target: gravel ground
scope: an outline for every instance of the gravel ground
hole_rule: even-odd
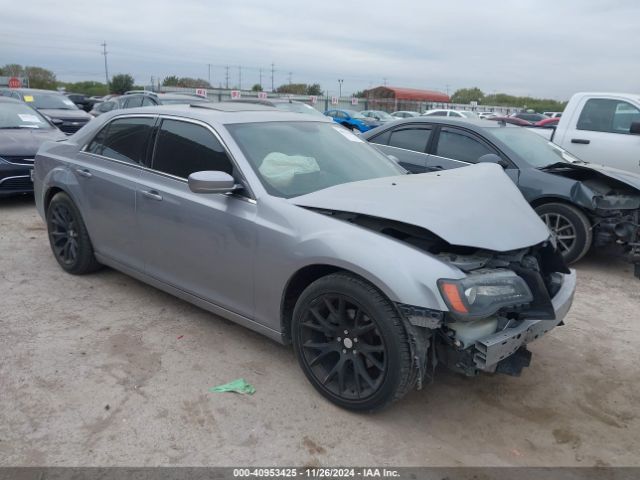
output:
[[[402,466],[517,465],[640,466],[640,374],[638,368],[640,337],[640,280],[634,279],[630,267],[612,252],[592,254],[578,264],[578,291],[566,324],[532,345],[533,363],[519,378],[487,375],[469,379],[440,370],[435,383],[376,415],[352,414],[331,405],[315,392],[297,366],[292,350],[112,270],[81,277],[66,275],[57,265],[49,249],[45,228],[29,198],[0,200],[0,466],[299,465],[379,465]],[[242,376],[258,389],[254,396],[209,393],[207,388]]]

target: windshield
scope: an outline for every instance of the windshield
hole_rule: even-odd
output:
[[[62,95],[50,94],[34,93],[32,94],[24,94],[23,97],[24,101],[31,104],[39,109],[50,109],[73,110],[78,110],[78,107],[68,98]]]
[[[266,123],[233,124],[226,127],[245,155],[265,189],[272,195],[285,198],[289,198],[310,193],[336,185],[369,179],[400,175],[406,173],[402,168],[358,137],[341,126],[328,123],[304,122],[270,122]]]
[[[505,144],[512,150],[518,153],[527,163],[536,168],[542,168],[560,162],[578,162],[582,161],[557,145],[545,139],[541,136],[522,127],[501,127],[491,129],[491,133]]]
[[[381,119],[385,119],[393,120],[393,117],[389,114],[387,112],[381,111],[372,111],[372,113]]]
[[[361,119],[368,119],[362,113],[350,110],[344,110],[344,112],[352,118]]]
[[[324,115],[320,112],[314,108],[306,104],[302,103],[274,103],[275,107],[281,110],[283,110],[298,113],[303,113],[307,114],[318,115],[324,117]]]
[[[21,103],[6,103],[2,102],[0,105],[0,129],[17,129],[21,128],[28,129],[52,129],[53,127],[35,110]]]

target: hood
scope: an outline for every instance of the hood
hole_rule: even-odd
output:
[[[0,130],[0,158],[4,155],[9,156],[34,156],[42,143],[46,141],[55,141],[69,138],[57,128],[49,129],[26,129],[14,129]]]
[[[70,119],[76,119],[84,121],[84,120],[88,121],[93,117],[86,112],[82,110],[77,109],[73,110],[59,109],[38,109],[39,112],[53,118],[65,120]]]
[[[439,172],[374,179],[338,185],[287,200],[297,206],[361,214],[397,221],[427,229],[451,244],[503,252],[528,247],[548,240],[550,232],[500,166],[486,163]]]
[[[636,188],[640,191],[640,174],[618,169],[606,166],[589,163],[587,164],[571,163],[570,167],[574,169],[594,171],[603,176],[614,179],[629,186]]]

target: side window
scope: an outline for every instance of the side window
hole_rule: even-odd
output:
[[[450,113],[449,111],[449,116],[454,117],[462,117],[464,116],[460,114],[461,113],[451,111]]]
[[[628,102],[611,99],[589,99],[586,103],[580,115],[577,125],[577,130],[583,130],[613,133],[628,134],[632,122],[636,121],[640,121],[640,110]]]
[[[127,99],[124,108],[134,108],[142,106],[143,98],[142,96],[134,96],[132,97]]]
[[[334,116],[337,118],[339,118],[343,119],[347,118],[346,114],[340,111],[336,111]]]
[[[153,162],[153,169],[186,179],[192,172],[212,170],[225,172],[231,175],[233,171],[233,166],[222,145],[209,130],[199,125],[175,120],[164,120],[159,131]]]
[[[148,97],[144,97],[142,100],[142,106],[155,106],[156,104],[155,102]]]
[[[437,111],[430,113],[429,116],[447,116],[447,112],[445,111]]]
[[[113,110],[115,106],[115,103],[110,101],[106,101],[108,102],[103,102],[101,103],[96,107],[98,111],[103,112],[107,112]]]
[[[130,163],[139,164],[144,163],[148,148],[150,135],[155,122],[155,118],[121,118],[112,121],[100,131],[87,147],[88,152],[101,155],[110,158]]]
[[[430,137],[431,131],[430,129],[420,128],[402,128],[404,129],[399,129],[392,132],[388,145],[394,147],[396,147],[423,153],[425,152]]]
[[[367,140],[371,143],[379,144],[380,145],[388,145],[389,143],[389,139],[391,134],[391,130],[387,130],[387,131],[381,133]]]
[[[443,128],[440,132],[437,146],[436,155],[443,157],[475,164],[481,156],[491,153],[496,153],[479,141],[464,133],[447,128]]]

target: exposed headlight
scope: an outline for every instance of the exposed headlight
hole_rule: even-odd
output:
[[[446,279],[438,279],[438,286],[443,297],[452,314],[463,320],[487,317],[495,313],[503,307],[526,304],[533,300],[533,296],[528,286],[524,280],[513,272],[508,270],[487,270],[489,271],[474,273],[460,280]]]

